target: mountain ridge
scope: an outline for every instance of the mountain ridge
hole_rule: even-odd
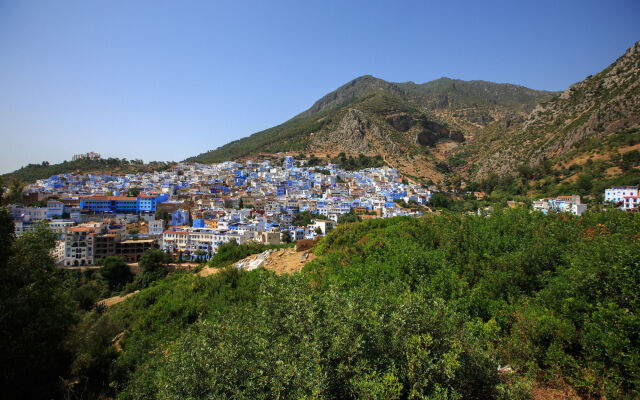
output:
[[[311,154],[330,160],[343,151],[347,155],[381,155],[388,164],[412,179],[447,183],[453,181],[479,182],[492,174],[518,176],[518,169],[535,168],[545,162],[545,172],[550,173],[548,162],[558,171],[589,158],[603,159],[598,170],[582,172],[611,179],[628,169],[630,163],[621,161],[623,153],[634,149],[636,130],[640,125],[640,78],[640,42],[637,42],[605,69],[574,84],[562,92],[541,91],[507,83],[496,83],[480,80],[466,81],[444,77],[418,84],[411,81],[398,83],[388,82],[370,75],[357,77],[317,100],[311,107],[282,124],[237,140],[186,160],[204,163],[278,154]],[[575,182],[576,177],[564,171],[561,180]],[[606,144],[598,145],[597,140],[606,138]],[[594,148],[599,146],[601,151],[596,154]]]
[[[509,116],[525,116],[541,100],[550,98],[555,92],[539,91],[512,84],[497,84],[485,81],[464,81],[444,77],[420,84],[409,82],[398,83],[388,82],[370,75],[363,75],[348,82],[314,102],[311,107],[282,124],[231,142],[214,150],[186,159],[197,162],[214,162],[253,156],[260,153],[294,152],[319,153],[329,157],[341,152],[349,154],[381,155],[400,162],[391,162],[392,166],[406,165],[407,172],[416,176],[440,179],[441,174],[433,168],[422,168],[427,157],[432,159],[429,163],[432,167],[443,155],[436,145],[441,140],[451,140],[446,149],[463,141],[491,121]]]
[[[521,124],[494,131],[492,136],[490,130],[483,132],[488,135],[479,135],[463,151],[467,153],[467,158],[473,158],[475,171],[470,174],[477,177],[486,175],[497,168],[500,173],[511,173],[521,164],[537,165],[546,160],[558,157],[569,152],[586,140],[596,138],[602,138],[623,129],[638,127],[640,123],[640,105],[637,100],[640,96],[640,42],[636,42],[624,54],[602,71],[574,84],[558,95],[545,102],[538,104]]]

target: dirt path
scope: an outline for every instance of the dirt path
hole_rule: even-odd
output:
[[[136,294],[140,291],[138,290],[135,291],[127,294],[123,296],[116,296],[99,301],[98,304],[101,304],[99,303],[105,304],[105,306],[109,307],[115,304],[119,303]]]
[[[205,277],[208,276],[215,274],[220,270],[219,268],[205,267],[200,271],[199,270],[198,275]]]

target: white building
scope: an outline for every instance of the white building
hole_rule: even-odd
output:
[[[233,240],[239,244],[243,244],[247,242],[249,238],[248,234],[240,234],[239,232],[231,230],[227,231],[223,230],[217,230],[205,228],[185,228],[177,230],[168,230],[163,233],[162,249],[174,252],[183,251],[195,251],[199,250],[208,251],[215,251],[219,245]]]
[[[155,220],[151,221],[148,222],[148,233],[151,235],[162,235],[164,231],[164,220],[160,219],[159,220]]]
[[[71,227],[75,225],[75,221],[65,220],[53,220],[49,221],[48,226],[53,232],[58,234],[59,238],[63,239],[66,232],[66,229]]]
[[[554,212],[558,213],[565,212],[580,216],[587,208],[586,204],[581,204],[581,200],[579,195],[574,195],[570,196],[559,196],[556,198],[551,198],[541,199],[533,202],[533,211],[539,211],[545,214],[549,212]]]
[[[621,209],[625,211],[633,210],[637,210],[640,206],[640,196],[635,195],[637,196],[624,196],[622,204]]]
[[[47,208],[43,207],[27,207],[22,210],[25,223],[26,222],[34,222],[41,221],[47,218]]]
[[[61,264],[64,262],[65,256],[65,242],[62,240],[57,240],[56,243],[55,247],[51,250],[51,254],[53,259],[56,264]]]
[[[638,186],[627,186],[623,187],[613,187],[605,190],[604,199],[605,202],[619,203],[623,202],[625,197],[629,196],[633,196],[637,197],[639,195],[638,190]]]
[[[318,228],[320,228],[322,235],[326,235],[328,231],[328,230],[332,229],[335,225],[334,221],[320,220],[315,220],[313,224],[309,226],[315,231]]]
[[[64,264],[67,266],[81,266],[92,265],[94,261],[94,237],[96,228],[88,226],[81,226],[68,228],[65,237],[65,251]]]

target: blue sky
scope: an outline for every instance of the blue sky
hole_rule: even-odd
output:
[[[640,37],[640,1],[461,1],[435,2],[327,1],[317,2],[291,1],[240,1],[221,3],[210,1],[86,1],[22,1],[0,0],[0,172],[7,172],[32,162],[59,162],[81,152],[95,151],[107,156],[146,160],[180,160],[280,123],[311,106],[315,100],[352,79],[367,73],[393,82],[412,81],[421,83],[444,76],[467,80],[478,79],[519,84],[536,89],[561,90],[608,66]]]

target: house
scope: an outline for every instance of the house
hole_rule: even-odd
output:
[[[137,197],[119,196],[85,196],[80,198],[80,208],[96,212],[129,213],[137,214],[143,212],[148,213],[152,213],[156,211],[157,201],[156,196],[150,195],[141,195]]]
[[[280,244],[281,240],[281,234],[279,230],[271,230],[267,232],[261,232],[259,237],[259,241],[263,244],[268,245],[276,245]]]
[[[560,213],[565,212],[580,216],[587,208],[586,204],[581,204],[581,200],[579,195],[574,195],[570,196],[559,196],[555,198],[550,198],[540,199],[533,202],[533,211],[539,211],[545,214],[552,212]]]
[[[94,237],[97,230],[95,227],[84,226],[68,227],[65,237],[65,250],[64,265],[69,266],[83,266],[92,265],[94,261]]]
[[[632,210],[638,210],[640,203],[640,199],[638,186],[622,186],[618,187],[612,187],[605,190],[604,201],[619,205],[621,210],[627,211]]]
[[[326,235],[328,231],[330,231],[335,225],[336,224],[332,221],[326,220],[315,220],[313,224],[309,226],[315,231],[318,227],[323,235]]]
[[[116,243],[115,254],[116,256],[124,258],[126,262],[133,263],[140,261],[142,254],[149,249],[153,248],[155,241],[150,239],[144,240],[129,240]]]
[[[634,196],[624,196],[623,199],[622,203],[621,210],[628,211],[633,210],[637,211],[640,205],[640,196],[636,195]]]
[[[148,222],[148,231],[149,235],[162,235],[164,231],[164,220],[160,219],[159,220],[155,220],[151,221]]]
[[[65,207],[64,203],[61,202],[56,200],[49,200],[47,203],[47,218],[49,219],[58,218],[62,218],[64,211],[64,207]]]
[[[614,204],[622,203],[625,197],[631,197],[639,195],[638,190],[638,186],[622,186],[618,187],[612,187],[605,190],[604,197],[604,201],[607,202],[616,203]]]
[[[62,264],[64,262],[65,254],[65,242],[62,240],[57,240],[56,243],[55,247],[51,250],[51,255],[55,263],[58,265]]]

